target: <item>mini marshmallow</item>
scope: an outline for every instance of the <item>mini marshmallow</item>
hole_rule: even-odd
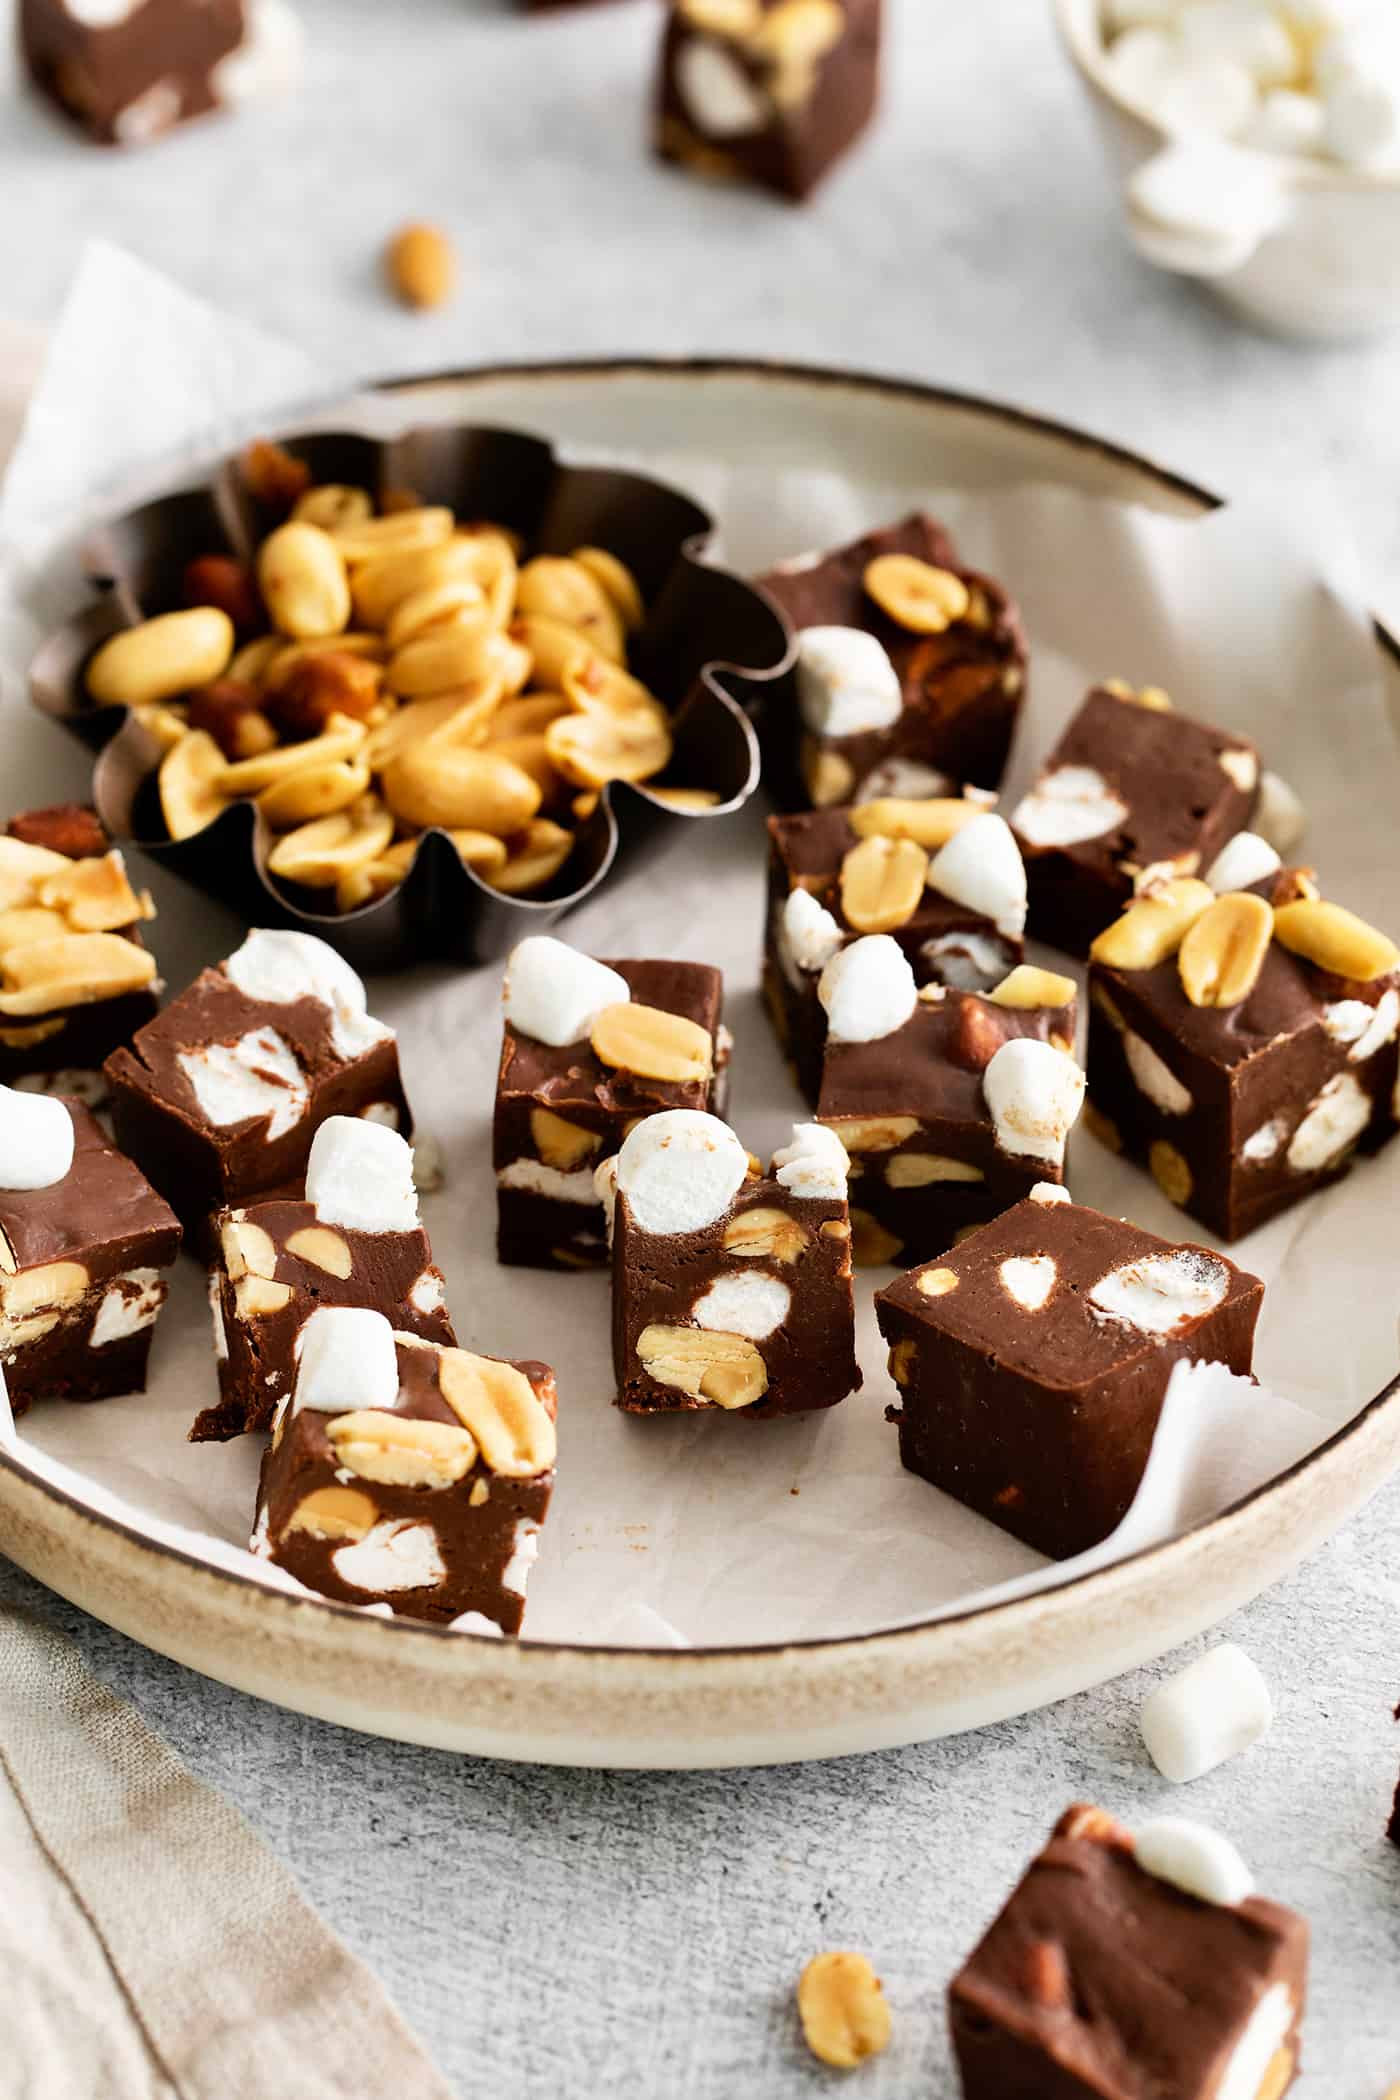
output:
[[[719,44],[705,37],[690,37],[684,42],[675,59],[675,82],[680,97],[702,136],[716,140],[742,136],[762,130],[768,121],[768,107],[760,93],[734,57]]]
[[[1279,854],[1268,841],[1253,831],[1243,831],[1233,837],[1212,863],[1204,878],[1208,886],[1219,895],[1247,889],[1277,873],[1282,865]]]
[[[821,1124],[805,1123],[794,1125],[791,1145],[774,1154],[772,1164],[775,1177],[781,1186],[802,1197],[819,1200],[843,1200],[847,1193],[850,1158],[835,1132]]]
[[[1256,1882],[1236,1848],[1224,1836],[1193,1820],[1171,1816],[1154,1819],[1142,1827],[1136,1838],[1136,1861],[1146,1872],[1205,1902],[1230,1907],[1240,1904],[1253,1893]]]
[[[1145,1039],[1132,1030],[1123,1030],[1122,1045],[1133,1080],[1143,1095],[1165,1114],[1180,1115],[1188,1113],[1195,1104],[1191,1092]]]
[[[619,973],[549,936],[532,936],[519,943],[509,956],[503,986],[504,1017],[512,1028],[551,1047],[560,1048],[587,1039],[599,1014],[609,1006],[628,1003],[632,997],[627,982]]]
[[[927,886],[993,920],[1002,936],[1016,940],[1024,933],[1027,911],[1027,883],[1024,863],[1009,825],[1003,817],[986,811],[960,827],[934,857],[927,874]]]
[[[1107,834],[1125,822],[1130,814],[1127,806],[1111,789],[1103,776],[1093,767],[1065,764],[1044,775],[1019,804],[1011,816],[1012,828],[1036,848],[1064,847]]]
[[[1281,86],[1264,96],[1257,110],[1237,135],[1237,142],[1252,149],[1280,154],[1306,156],[1319,154],[1325,143],[1325,111],[1318,97]]]
[[[758,1342],[767,1339],[781,1327],[791,1308],[791,1290],[779,1279],[762,1271],[750,1271],[720,1276],[692,1307],[694,1323],[705,1330],[739,1335]]]
[[[1300,1174],[1320,1171],[1338,1163],[1367,1129],[1374,1107],[1371,1097],[1351,1073],[1335,1076],[1317,1095],[1293,1135],[1287,1154],[1289,1167]]]
[[[1000,1148],[1013,1156],[1034,1158],[1059,1168],[1063,1163],[1066,1138],[1079,1113],[1084,1099],[1085,1075],[1071,1055],[1034,1038],[1014,1038],[1002,1044],[983,1072],[983,1090]]]
[[[511,1162],[496,1174],[498,1188],[523,1190],[555,1200],[592,1206],[596,1200],[594,1192],[594,1171],[586,1167],[575,1170],[561,1170],[535,1160],[522,1158]]]
[[[616,1188],[627,1200],[635,1224],[645,1232],[667,1236],[703,1230],[725,1216],[749,1172],[748,1154],[732,1130],[719,1119],[700,1111],[674,1110],[651,1116],[637,1125],[626,1139],[617,1158]]]
[[[76,1142],[70,1109],[59,1099],[0,1086],[0,1187],[14,1191],[32,1191],[62,1183],[71,1170]]]
[[[1245,126],[1257,109],[1259,95],[1255,80],[1245,65],[1227,54],[1186,53],[1155,83],[1151,110],[1163,128],[1176,137],[1207,141],[1231,139]]]
[[[924,799],[957,795],[957,785],[945,773],[916,760],[896,756],[884,761],[864,778],[855,796],[855,805],[860,806],[881,798]],[[970,787],[965,790],[965,799],[974,800],[978,791]]]
[[[307,1162],[306,1196],[322,1222],[371,1233],[396,1233],[414,1230],[420,1223],[411,1147],[398,1133],[360,1118],[337,1116],[328,1118],[315,1133]]]
[[[302,1327],[299,1339],[299,1364],[293,1402],[295,1408],[342,1415],[360,1409],[391,1411],[398,1405],[399,1378],[393,1330],[387,1317],[368,1309],[322,1306],[313,1311]]]
[[[214,1043],[197,1050],[177,1052],[177,1061],[205,1118],[216,1128],[231,1127],[250,1120],[266,1120],[265,1142],[272,1143],[289,1133],[306,1115],[310,1101],[309,1087],[295,1049],[275,1029],[264,1027],[248,1032],[233,1043]]]
[[[1057,1279],[1057,1265],[1052,1257],[1044,1255],[1010,1257],[1000,1264],[999,1277],[1003,1288],[1016,1304],[1026,1311],[1036,1312],[1044,1308],[1054,1290]]]
[[[1186,56],[1234,61],[1246,71],[1258,89],[1266,90],[1288,86],[1298,72],[1298,49],[1286,25],[1264,0],[1198,0],[1179,16],[1179,33]]]
[[[950,990],[985,990],[1001,983],[1011,966],[1011,958],[1002,942],[993,937],[968,929],[934,937],[922,944],[919,954],[926,966],[937,971],[940,983]]]
[[[1175,1784],[1190,1783],[1261,1740],[1273,1723],[1273,1705],[1267,1682],[1251,1658],[1235,1643],[1223,1643],[1196,1660],[1158,1687],[1143,1704],[1140,1721],[1146,1747],[1161,1774]]]
[[[331,1558],[336,1573],[349,1587],[385,1595],[412,1590],[435,1588],[447,1579],[435,1528],[431,1524],[388,1520],[375,1525],[363,1539],[336,1549]]]
[[[1392,164],[1400,153],[1400,66],[1383,72],[1343,74],[1327,90],[1323,99],[1323,133],[1327,149],[1340,163],[1365,168]]]
[[[899,676],[889,655],[877,638],[864,630],[838,626],[808,628],[799,635],[796,672],[799,707],[806,727],[816,736],[836,738],[856,735],[893,726],[903,712],[903,693]]]
[[[785,949],[798,971],[820,972],[839,950],[845,937],[835,918],[810,892],[799,888],[792,891],[786,900],[782,912],[781,935]]]
[[[1197,250],[1209,250],[1223,266],[1279,224],[1289,207],[1288,193],[1275,172],[1261,157],[1235,145],[1205,137],[1192,137],[1163,149],[1134,173],[1127,186],[1128,199],[1141,220],[1158,233],[1190,241]]]
[[[1227,1297],[1230,1273],[1222,1261],[1200,1248],[1182,1247],[1121,1265],[1100,1279],[1089,1294],[1092,1306],[1102,1316],[1159,1336],[1171,1336],[1206,1316]]]
[[[1147,24],[1130,29],[1116,38],[1108,54],[1108,67],[1116,85],[1123,94],[1140,101],[1150,101],[1157,86],[1176,61],[1179,49],[1178,43],[1161,28]]]
[[[1261,1164],[1276,1156],[1287,1134],[1287,1123],[1282,1117],[1276,1117],[1261,1125],[1245,1140],[1240,1149],[1241,1160],[1249,1164]]]
[[[829,1038],[835,1042],[867,1042],[881,1039],[903,1027],[917,1007],[918,993],[912,969],[899,944],[888,934],[861,937],[836,955],[825,967],[819,980],[818,995],[827,1015]]]
[[[1288,854],[1301,840],[1307,827],[1307,814],[1301,799],[1279,775],[1266,769],[1261,775],[1253,822],[1254,830],[1281,854]]]
[[[1065,1185],[1041,1181],[1033,1185],[1028,1200],[1041,1204],[1069,1203],[1073,1200],[1070,1192]]]
[[[1336,1017],[1345,1013],[1347,1018],[1340,1025],[1347,1031],[1338,1038],[1350,1042],[1349,1062],[1363,1063],[1389,1045],[1400,1029],[1400,992],[1391,986],[1373,1008],[1363,1002],[1339,1001],[1324,1010],[1324,1025],[1330,1033],[1337,1033]],[[1347,1010],[1354,1006],[1362,1008],[1361,1015],[1351,1015]]]
[[[335,950],[319,938],[290,930],[254,929],[224,964],[225,976],[249,998],[273,1004],[287,1004],[310,997],[318,1000],[330,1010],[332,1044],[338,1057],[356,1059],[393,1034],[388,1027],[368,1016],[366,988],[359,977]]]

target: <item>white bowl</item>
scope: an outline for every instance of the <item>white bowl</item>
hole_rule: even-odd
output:
[[[1053,0],[1060,32],[1090,101],[1122,192],[1127,231],[1141,254],[1158,267],[1203,280],[1221,302],[1247,320],[1276,333],[1313,340],[1349,340],[1400,328],[1400,171],[1355,170],[1323,159],[1249,152],[1250,176],[1259,175],[1257,207],[1229,240],[1170,235],[1134,209],[1125,185],[1172,142],[1166,130],[1116,85],[1106,61],[1100,0]]]

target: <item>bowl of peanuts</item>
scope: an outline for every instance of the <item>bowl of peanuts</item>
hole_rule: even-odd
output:
[[[255,921],[313,929],[361,969],[385,969],[432,957],[471,963],[495,959],[695,824],[732,814],[751,797],[760,775],[756,738],[740,698],[786,670],[793,644],[785,619],[761,591],[703,560],[714,523],[688,496],[633,473],[564,463],[542,437],[481,426],[433,424],[387,438],[343,425],[257,440],[196,485],[172,489],[101,525],[81,545],[89,601],[36,652],[29,677],[34,704],[97,750],[93,796],[107,829]]]

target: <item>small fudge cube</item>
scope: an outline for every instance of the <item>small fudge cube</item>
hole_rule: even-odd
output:
[[[493,1149],[498,1195],[498,1255],[503,1264],[556,1268],[602,1267],[608,1261],[606,1217],[593,1182],[597,1166],[617,1153],[632,1122],[668,1107],[720,1111],[726,1096],[730,1042],[721,1021],[722,977],[714,968],[677,961],[597,962],[551,937],[535,936],[518,945],[508,961],[504,987],[505,1029],[495,1108]]]
[[[1022,957],[1027,888],[1019,851],[1005,822],[969,800],[880,800],[858,808],[822,810],[769,819],[770,863],[764,966],[765,997],[776,1031],[805,1095],[816,1105],[827,1025],[817,989],[821,971],[840,948],[859,935],[890,932],[905,953],[918,983],[942,983],[961,989],[987,990],[1002,982]]]
[[[217,1255],[209,1277],[220,1398],[196,1418],[191,1440],[218,1440],[269,1427],[277,1407],[292,1389],[306,1323],[321,1305],[369,1308],[388,1318],[396,1330],[449,1346],[456,1341],[445,1306],[445,1284],[418,1216],[411,1147],[398,1134],[358,1117],[333,1117],[319,1128],[310,1152],[305,1200],[277,1199],[230,1210],[219,1219]]]
[[[100,0],[20,0],[20,40],[25,64],[37,88],[92,138],[102,144],[142,145],[182,122],[281,88],[296,68],[301,44],[300,24],[285,0]]]
[[[90,1111],[76,1100],[0,1088],[0,1385],[7,1385],[15,1414],[23,1413],[36,1400],[52,1397],[89,1401],[144,1390],[152,1332],[169,1290],[161,1272],[174,1266],[182,1239],[179,1222],[132,1162],[115,1149]]]
[[[1279,2100],[1297,2076],[1308,1969],[1308,1928],[1301,1915],[1252,1893],[1252,1878],[1232,1845],[1199,1825],[1167,1817],[1133,1835],[1099,1810],[1079,1805],[1067,1813],[949,1989],[949,2022],[965,2100],[1228,2100]]]
[[[79,805],[64,805],[17,815],[0,838],[0,1083],[73,1096],[98,1109],[106,1103],[103,1061],[158,1012],[156,963],[143,944],[140,927],[156,915],[149,895],[132,889],[121,853],[113,848],[94,811]]]
[[[1233,835],[1247,826],[1258,799],[1259,758],[1248,740],[1190,720],[1173,710],[1165,692],[1117,683],[1093,690],[1058,742],[1031,791],[1020,801],[1010,818],[1027,863],[1031,935],[1080,957],[1134,894],[1135,883],[1151,870],[1170,875],[1196,875],[1210,866]]]
[[[1358,1149],[1375,1150],[1395,1134],[1400,1023],[1400,947],[1318,894],[1309,874],[1281,869],[1264,841],[1243,833],[1211,874],[1216,883],[1264,870],[1250,888],[1216,894],[1208,884],[1182,880],[1140,899],[1096,940],[1090,956],[1089,1124],[1104,1141],[1147,1165],[1166,1195],[1225,1240],[1235,1240],[1348,1170]]]
[[[919,1262],[953,1244],[960,1234],[1005,1210],[1041,1181],[1062,1179],[1066,1137],[1083,1101],[1084,1077],[1072,1054],[1076,1019],[1076,986],[1067,978],[1022,965],[989,995],[916,985],[907,960],[890,936],[868,936],[843,949],[823,971],[818,991],[829,1021],[818,1106],[819,1122],[834,1131],[851,1157],[853,1241],[857,1263]]]
[[[599,1177],[615,1204],[613,1222],[613,1336],[619,1407],[639,1414],[720,1409],[766,1418],[832,1407],[858,1389],[844,1152],[831,1135],[810,1125],[796,1127],[792,1145],[774,1156],[770,1176],[762,1176],[728,1125],[705,1113],[663,1112],[639,1125]]]
[[[1077,1205],[1048,1183],[937,1262],[909,1272],[879,1294],[875,1307],[901,1401],[892,1409],[903,1465],[1051,1558],[1067,1558],[1102,1542],[1127,1515],[1145,1472],[1172,1369],[1179,1360],[1214,1361],[1247,1376],[1264,1288],[1260,1281],[1204,1247],[1171,1244],[1122,1220]]]
[[[541,1362],[502,1362],[393,1331],[381,1313],[322,1306],[307,1325],[295,1392],[282,1403],[262,1468],[252,1549],[316,1591],[345,1603],[386,1605],[395,1613],[493,1634],[519,1631],[527,1583],[554,1486],[556,1390],[553,1372]]]
[[[942,796],[969,782],[987,791],[999,787],[1026,687],[1027,652],[1018,614],[1001,585],[961,565],[950,537],[933,518],[917,514],[832,553],[790,562],[760,579],[798,631],[798,658],[789,689],[769,702],[764,768],[780,800],[795,807],[861,803],[880,797]]]
[[[701,174],[748,181],[797,202],[809,195],[860,135],[874,114],[879,88],[882,0],[739,0],[669,0],[661,59],[656,142],[660,156]]]
[[[393,1031],[367,1014],[364,984],[334,950],[314,937],[295,932],[255,930],[228,960],[205,972],[105,1065],[117,1134],[192,1231],[203,1231],[212,1212],[301,1184],[315,1131],[332,1114],[358,1114],[408,1133],[411,1127]]]

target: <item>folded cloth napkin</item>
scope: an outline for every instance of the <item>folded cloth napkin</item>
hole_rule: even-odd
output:
[[[0,1607],[0,2079],[0,2100],[357,2100],[451,2100],[450,2090],[411,2037],[378,1984],[306,1904],[291,1879],[236,1810],[190,1774],[129,1706],[99,1684],[70,1643],[20,1611]]]

